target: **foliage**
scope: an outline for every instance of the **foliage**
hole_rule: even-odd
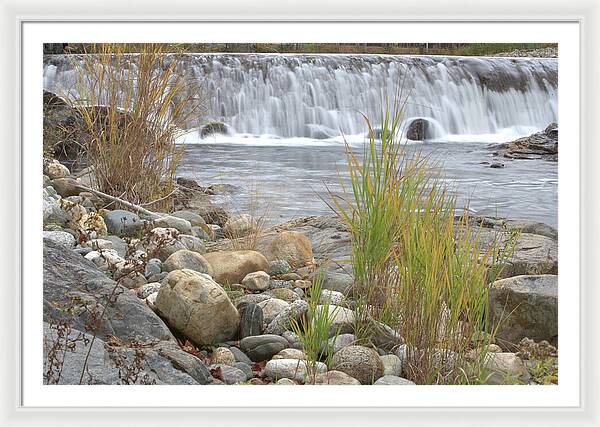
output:
[[[330,365],[337,332],[334,333],[333,343],[329,343],[330,334],[337,309],[330,310],[328,301],[319,306],[319,300],[322,292],[325,279],[325,269],[321,268],[314,276],[310,287],[308,290],[309,295],[307,315],[291,322],[292,331],[297,334],[307,356],[307,362],[308,380],[314,382],[316,374],[316,363],[324,359],[329,367]]]
[[[157,200],[164,202],[164,198],[172,192],[174,173],[182,154],[182,148],[175,145],[174,141],[181,131],[200,115],[204,109],[204,100],[201,93],[203,85],[197,79],[186,75],[179,65],[181,61],[177,55],[163,54],[163,45],[155,44],[128,45],[124,44],[93,45],[85,55],[72,57],[76,83],[77,96],[66,96],[75,110],[82,116],[86,132],[91,136],[83,145],[86,163],[93,168],[94,183],[97,189],[116,197],[121,197],[133,203],[148,205]],[[139,53],[135,56],[126,53],[134,48]]]
[[[346,144],[347,162],[351,185],[347,189],[342,182],[342,196],[331,193],[331,206],[348,228],[352,237],[352,265],[355,277],[356,321],[355,333],[358,340],[368,341],[372,332],[369,326],[373,319],[389,325],[402,335],[407,345],[407,359],[404,372],[407,378],[421,384],[460,383],[464,381],[464,373],[469,377],[482,375],[483,354],[467,362],[466,354],[474,347],[471,338],[475,332],[488,331],[488,284],[495,279],[514,246],[515,235],[501,238],[483,233],[480,226],[474,225],[467,212],[455,219],[456,199],[451,194],[442,178],[436,172],[438,165],[429,158],[422,157],[418,151],[409,156],[400,142],[400,121],[406,100],[401,100],[401,86],[393,101],[382,113],[381,142],[376,141],[373,127],[369,119],[365,118],[370,136],[360,157]],[[479,344],[484,346],[493,340],[493,330],[489,332]]]

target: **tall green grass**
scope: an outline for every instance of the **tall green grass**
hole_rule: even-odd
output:
[[[357,302],[355,333],[358,340],[367,341],[372,339],[374,321],[380,321],[390,326],[402,335],[407,345],[404,376],[420,384],[453,384],[472,381],[482,375],[483,359],[474,349],[471,337],[479,331],[490,332],[477,344],[483,346],[493,341],[493,331],[489,331],[488,284],[495,279],[514,246],[514,236],[502,239],[495,236],[490,240],[468,215],[467,210],[459,217],[455,217],[457,202],[438,172],[440,164],[416,151],[409,156],[400,140],[400,124],[405,101],[397,95],[393,103],[383,111],[381,141],[376,140],[371,121],[365,117],[370,136],[360,157],[346,144],[347,167],[350,175],[350,186],[342,185],[342,196],[331,195],[331,206],[348,228],[352,237],[351,260],[355,278],[354,296]]]
[[[333,331],[334,335],[332,344],[328,341],[331,333],[337,309],[330,310],[327,302],[321,306],[319,302],[322,291],[326,275],[325,268],[321,268],[314,276],[310,287],[308,290],[309,295],[307,315],[291,322],[292,331],[297,334],[307,357],[307,367],[308,375],[307,382],[314,382],[316,377],[316,363],[323,360],[330,367],[337,332]]]

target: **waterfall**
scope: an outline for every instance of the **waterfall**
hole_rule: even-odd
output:
[[[430,138],[441,139],[467,135],[491,135],[509,131],[515,135],[525,135],[543,129],[551,122],[557,122],[557,99],[558,65],[557,59],[525,58],[364,55],[232,54],[187,54],[182,62],[185,71],[208,89],[210,104],[208,119],[222,121],[236,134],[271,135],[283,138],[302,137],[321,139],[338,136],[364,134],[366,128],[361,112],[377,123],[386,94],[391,98],[400,81],[403,95],[408,98],[404,111],[405,125],[420,117],[431,123]],[[67,55],[49,55],[44,58],[44,89],[75,98],[73,67]]]

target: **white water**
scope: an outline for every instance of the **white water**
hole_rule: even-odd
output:
[[[186,56],[183,71],[207,87],[210,98],[210,114],[198,120],[219,120],[228,124],[234,137],[216,138],[220,142],[243,144],[246,135],[258,136],[258,143],[310,143],[302,139],[338,141],[341,134],[348,135],[351,140],[363,136],[366,130],[361,112],[377,123],[385,94],[392,99],[399,82],[403,85],[402,93],[408,100],[404,114],[406,125],[416,118],[425,118],[434,124],[433,140],[503,142],[541,130],[551,122],[557,122],[557,60],[533,58],[497,58],[360,55],[191,54]],[[66,56],[46,57],[44,68],[44,88],[56,93],[76,97],[74,72]],[[188,134],[182,142],[199,142],[199,134]]]

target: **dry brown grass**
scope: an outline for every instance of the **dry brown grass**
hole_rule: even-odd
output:
[[[86,130],[92,137],[84,143],[85,162],[93,168],[94,184],[98,190],[134,203],[159,208],[161,203],[151,203],[157,200],[163,201],[173,190],[175,169],[183,153],[182,147],[174,144],[175,139],[181,131],[202,115],[205,110],[202,82],[184,73],[179,56],[163,54],[163,44],[144,44],[133,47],[127,44],[103,44],[91,46],[86,55],[75,57],[74,62],[79,99],[71,101],[72,106],[83,116]],[[133,55],[125,53],[133,50],[140,53]]]

